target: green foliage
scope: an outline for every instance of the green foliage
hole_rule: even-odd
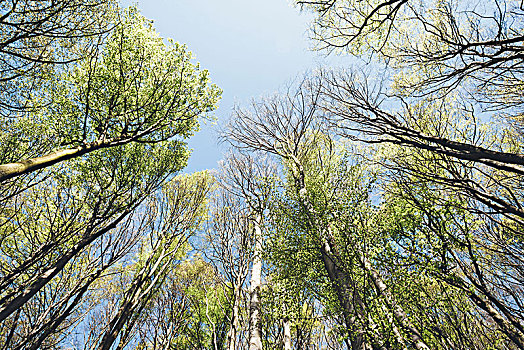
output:
[[[107,1],[77,38],[68,38],[78,27],[12,44],[0,18],[0,47],[12,50],[0,64],[16,63],[4,78],[0,96],[19,91],[0,106],[9,117],[0,119],[0,167],[32,158],[29,164],[64,151],[74,152],[4,180],[0,193],[0,347],[61,347],[76,333],[87,348],[187,349],[227,349],[233,344],[243,347],[257,323],[254,313],[260,311],[263,349],[284,349],[284,329],[289,326],[294,348],[453,349],[514,349],[524,347],[522,296],[523,203],[521,101],[522,10],[517,1],[478,3],[473,12],[466,8],[472,2],[436,1],[321,0],[295,2],[316,12],[312,34],[320,49],[337,50],[386,63],[386,78],[374,88],[354,74],[320,72],[316,79],[305,79],[294,92],[256,102],[250,112],[237,110],[229,134],[232,143],[244,150],[264,151],[278,159],[279,171],[263,158],[235,154],[215,179],[206,172],[175,176],[185,166],[190,155],[185,142],[216,107],[221,93],[184,45],[161,38],[134,6],[123,11]],[[248,285],[249,269],[254,270],[260,252],[264,261],[265,283]],[[193,235],[204,230],[208,245],[203,258],[194,248]],[[363,140],[375,145],[344,141],[338,135]],[[66,18],[79,25],[78,16],[65,12]],[[44,46],[29,48],[25,54],[21,49],[38,41]],[[47,10],[35,8],[33,15],[36,19]],[[36,53],[52,61],[38,63]],[[264,234],[253,233],[256,221]],[[74,0],[67,3],[86,10]]]
[[[5,163],[42,155],[55,149],[95,143],[111,147],[131,142],[150,143],[164,142],[176,138],[180,140],[192,135],[198,130],[199,118],[215,109],[221,91],[209,82],[208,72],[192,62],[192,56],[185,46],[159,37],[149,21],[142,17],[135,8],[118,11],[113,29],[108,37],[96,45],[96,50],[73,64],[50,81],[51,86],[34,92],[33,98],[52,102],[35,111],[28,111],[25,116],[4,123],[2,137],[6,139],[2,144],[4,156],[0,160]]]
[[[179,265],[174,271],[172,279],[176,285],[186,297],[189,303],[189,308],[184,322],[185,324],[184,331],[177,335],[169,346],[174,349],[192,349],[196,347],[200,349],[211,349],[224,343],[228,325],[227,316],[230,310],[228,310],[227,291],[219,280],[221,278],[216,273],[212,266],[201,258],[197,256]]]
[[[86,327],[84,341],[95,345],[104,329],[123,330],[122,340],[134,336],[136,322],[152,297],[158,297],[170,268],[174,268],[188,249],[188,238],[200,228],[206,216],[206,197],[211,181],[207,173],[174,177],[186,164],[190,154],[184,141],[198,130],[200,120],[214,110],[221,91],[209,82],[208,73],[193,62],[192,56],[183,45],[160,38],[152,26],[134,7],[124,10],[114,8],[108,24],[111,28],[104,36],[91,35],[91,51],[83,52],[79,59],[62,65],[45,83],[32,90],[28,104],[44,104],[38,109],[23,109],[17,118],[2,118],[0,136],[0,163],[16,162],[33,157],[53,157],[54,151],[87,149],[82,153],[44,165],[44,169],[16,179],[2,188],[0,235],[1,241],[0,278],[0,309],[9,311],[7,322],[0,323],[1,345],[52,346],[77,327]],[[75,56],[83,41],[67,48]],[[89,328],[90,323],[98,325],[96,338]],[[119,313],[121,304],[130,309]],[[15,305],[20,298],[22,307]]]

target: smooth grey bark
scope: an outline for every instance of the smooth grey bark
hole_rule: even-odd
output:
[[[262,350],[260,308],[260,291],[262,267],[261,252],[262,248],[261,244],[262,234],[260,225],[261,223],[261,215],[257,214],[253,222],[254,226],[255,250],[253,260],[250,284],[250,304],[249,308],[250,316],[250,323],[249,350]]]
[[[400,347],[401,350],[408,350],[403,336],[395,323],[391,314],[390,310],[387,309],[385,305],[381,303],[381,308],[383,312],[387,315],[388,322],[392,325],[392,328],[393,334]]]
[[[285,317],[283,321],[284,335],[284,350],[290,350],[292,349],[291,340],[291,328],[290,319],[287,317]]]

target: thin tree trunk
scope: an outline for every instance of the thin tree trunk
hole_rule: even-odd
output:
[[[492,306],[488,300],[480,296],[469,290],[465,290],[468,296],[475,304],[488,313],[495,322],[500,328],[502,332],[506,334],[519,349],[524,349],[524,338],[520,332],[514,329],[510,323]]]
[[[35,277],[33,282],[23,290],[17,296],[0,307],[0,321],[2,321],[8,317],[19,308],[21,307],[39,291],[66,266],[68,262],[84,248],[90,244],[100,236],[113,229],[132,211],[129,209],[124,212],[112,222],[104,228],[94,233],[85,234],[83,238],[71,248],[51,266],[37,277]]]
[[[125,293],[123,301],[118,311],[109,323],[108,329],[105,333],[98,348],[100,350],[109,350],[113,345],[119,335],[126,325],[130,330],[135,322],[132,318],[135,313],[141,314],[137,310],[143,309],[149,300],[154,289],[159,283],[163,277],[168,267],[170,266],[168,261],[163,261],[167,256],[175,254],[179,247],[170,251],[165,246],[161,248],[159,256],[154,261],[154,255],[150,255],[144,266],[139,272]],[[121,336],[117,350],[123,348],[127,339]],[[154,246],[153,251],[157,250],[159,246]]]
[[[232,319],[230,328],[228,332],[228,336],[227,342],[228,346],[228,350],[236,350],[236,348],[237,332],[239,327],[239,323],[238,319],[239,309],[238,304],[235,297],[235,300],[232,312]]]
[[[383,303],[380,303],[382,311],[387,315],[387,318],[390,325],[391,323],[393,333],[398,344],[402,350],[407,350],[407,347],[404,338],[400,332],[400,331],[395,323],[391,314],[390,310],[387,309]]]
[[[262,270],[261,249],[261,241],[262,237],[260,224],[261,216],[257,215],[254,221],[255,239],[255,249],[253,261],[250,285],[250,331],[249,350],[262,350],[261,333],[260,306],[260,297],[261,275]]]
[[[321,249],[322,259],[329,278],[334,288],[342,310],[344,321],[349,332],[354,335],[351,338],[351,346],[352,350],[362,350],[371,349],[371,347],[365,342],[362,330],[356,328],[356,324],[355,309],[352,301],[359,299],[359,296],[352,290],[348,284],[347,277],[336,265],[332,259],[331,247],[327,241],[322,244]]]
[[[284,335],[284,350],[290,350],[292,349],[291,344],[291,334],[290,319],[287,317],[285,317],[283,321]]]
[[[512,326],[512,324],[506,320],[500,312],[491,304],[489,300],[481,295],[478,295],[467,286],[463,281],[458,278],[444,278],[444,281],[451,285],[464,291],[466,294],[476,305],[489,314],[489,315],[498,326],[500,331],[506,335],[519,349],[524,349],[524,338],[520,332]]]
[[[35,350],[39,349],[44,341],[63,323],[81,301],[84,295],[93,282],[111,265],[107,265],[89,276],[88,279],[80,289],[71,291],[69,295],[62,302],[62,304],[66,304],[72,295],[76,294],[75,298],[61,314],[55,314],[51,319],[29,335],[30,339],[36,339],[29,349],[31,350]],[[14,349],[18,350],[23,348],[24,344],[20,344]]]
[[[429,350],[429,348],[422,338],[421,334],[416,327],[412,324],[407,315],[400,305],[397,305],[378,272],[372,267],[368,259],[359,251],[362,266],[369,274],[378,292],[383,295],[388,306],[392,309],[393,315],[403,328],[409,335],[417,350]]]
[[[240,327],[239,318],[239,306],[241,295],[241,291],[243,279],[239,275],[235,284],[233,294],[233,304],[231,321],[230,328],[227,335],[227,350],[237,350],[237,343],[238,331]]]

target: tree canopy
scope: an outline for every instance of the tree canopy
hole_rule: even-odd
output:
[[[322,67],[302,75],[278,91],[234,108],[219,137],[229,149],[217,169],[182,175],[190,153],[185,142],[216,109],[221,93],[184,45],[161,37],[135,7],[123,8],[114,1],[40,1],[11,0],[0,4],[0,349],[106,349],[263,350],[524,349],[524,168],[522,102],[523,9],[521,1],[347,0],[293,1],[296,8],[313,13],[310,36],[316,50],[358,58],[351,67]]]

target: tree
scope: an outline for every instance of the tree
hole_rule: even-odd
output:
[[[329,87],[321,76],[303,82],[296,89],[254,104],[250,110],[237,110],[227,134],[232,144],[243,149],[263,150],[278,157],[283,167],[283,186],[271,201],[271,228],[276,233],[270,238],[269,260],[289,281],[300,282],[317,297],[324,306],[341,317],[352,348],[415,347],[419,348],[474,347],[483,348],[481,338],[502,348],[521,347],[521,320],[519,282],[511,276],[521,275],[518,253],[521,241],[513,223],[481,208],[460,192],[450,192],[449,182],[435,181],[454,169],[449,160],[430,150],[378,144],[372,148],[350,147],[348,143],[338,144],[331,136],[329,117],[333,115],[323,91]],[[463,123],[456,114],[448,115],[444,106],[439,114],[449,118],[432,121],[430,116],[425,126],[431,127],[446,119],[451,126]],[[434,313],[422,311],[432,307],[429,300],[437,301]],[[509,241],[496,241],[506,234]],[[458,299],[465,308],[456,308]]]
[[[360,56],[378,55],[378,62],[387,62],[384,75],[392,77],[377,84],[369,83],[374,77],[354,73],[326,74],[325,92],[333,122],[342,123],[342,132],[349,137],[358,137],[368,142],[395,143],[415,148],[429,150],[445,157],[457,158],[456,164],[472,165],[492,181],[500,182],[523,174],[522,135],[519,131],[520,105],[518,94],[522,79],[522,49],[518,43],[524,39],[519,26],[523,10],[516,1],[502,2],[494,0],[487,3],[446,1],[414,3],[407,1],[356,2],[355,1],[297,1],[302,7],[319,11],[313,27],[314,39],[323,44],[325,49],[340,47],[349,53]],[[493,210],[504,213],[519,221],[522,217],[518,198],[502,198],[485,190],[485,185],[476,181],[474,176],[455,175],[450,182]],[[485,139],[477,134],[481,127],[481,111],[492,114],[496,110],[508,122],[495,137],[502,140]],[[452,132],[449,116],[457,113],[467,121],[467,127],[458,132]],[[514,23],[510,30],[507,23]]]
[[[388,103],[401,106],[397,111],[389,111],[381,107],[386,92],[374,90],[373,86],[369,86],[366,78],[355,73],[340,72],[342,73],[326,73],[325,93],[327,97],[325,106],[333,123],[340,125],[345,135],[371,143],[381,143],[398,144],[422,151],[430,151],[431,157],[440,159],[447,164],[440,165],[444,171],[440,177],[436,177],[434,172],[419,173],[421,177],[431,178],[435,181],[445,182],[495,211],[504,214],[521,225],[524,214],[520,208],[522,200],[518,190],[523,172],[521,168],[523,161],[519,150],[520,138],[513,136],[506,125],[482,123],[473,108],[468,108],[454,94],[441,99],[434,96],[416,100],[407,98],[389,99]],[[496,183],[494,190],[487,190],[486,183]],[[409,168],[408,163],[399,167]],[[491,151],[490,147],[500,149]]]
[[[271,189],[270,184],[274,169],[274,165],[265,158],[239,153],[230,153],[221,164],[220,169],[216,172],[217,188],[211,215],[209,231],[206,237],[206,255],[223,275],[226,289],[232,289],[228,295],[232,295],[230,303],[232,312],[227,345],[228,349],[235,349],[242,346],[243,333],[249,333],[248,338],[249,348],[262,349],[261,330],[262,326],[260,317],[261,307],[260,292],[262,281],[262,225],[264,210],[267,206]],[[249,303],[245,302],[245,286],[249,272],[251,274],[249,285]],[[240,324],[241,319],[246,312],[249,326],[248,330]]]
[[[229,305],[223,308],[231,311],[226,316],[229,326],[225,343],[225,348],[230,350],[241,348],[242,334],[245,330],[245,323],[243,310],[245,306],[245,286],[253,256],[252,248],[254,241],[253,231],[250,221],[250,214],[241,198],[235,196],[221,186],[225,185],[218,180],[218,186],[212,199],[211,215],[205,239],[205,255],[215,267],[216,271],[222,276],[224,295]]]
[[[198,126],[197,117],[214,109],[220,93],[216,86],[209,86],[207,71],[200,71],[198,66],[191,63],[191,54],[187,52],[184,46],[172,42],[165,44],[148,22],[133,9],[125,11],[99,52],[80,61],[61,76],[61,80],[43,93],[53,102],[47,107],[9,122],[4,125],[10,129],[5,145],[8,149],[9,158],[3,159],[0,168],[0,182],[50,166],[62,161],[81,156],[97,150],[119,146],[129,143],[156,144],[176,137],[186,138],[196,131]],[[13,140],[9,134],[33,140],[35,131],[47,136],[36,142],[23,142]]]
[[[146,228],[147,232],[142,233],[143,241],[138,252],[137,262],[133,268],[134,276],[128,283],[129,287],[122,293],[120,304],[105,327],[105,331],[98,346],[99,349],[110,349],[114,343],[118,344],[116,348],[121,349],[131,342],[136,332],[136,323],[142,319],[152,300],[166,279],[169,270],[174,269],[190,237],[202,225],[204,218],[206,199],[210,183],[208,176],[203,173],[190,176],[180,176],[163,186],[163,196],[148,205],[145,209],[154,213],[155,218]]]
[[[368,57],[376,55],[396,69],[406,69],[415,71],[418,76],[416,80],[398,80],[407,95],[413,92],[424,94],[444,88],[443,92],[462,83],[467,84],[473,83],[472,90],[486,96],[493,92],[510,95],[516,99],[508,106],[502,106],[501,101],[497,103],[501,108],[514,107],[522,103],[517,91],[521,88],[522,62],[522,43],[524,39],[522,31],[522,4],[518,1],[507,1],[491,0],[487,2],[473,1],[430,1],[415,2],[407,0],[373,1],[333,0],[307,1],[298,0],[294,2],[303,9],[312,10],[317,14],[312,26],[312,37],[319,45],[320,49],[345,51],[350,54]],[[486,95],[482,93],[479,89],[485,89]]]
[[[126,220],[118,229],[105,235],[104,239],[98,240],[84,250],[67,265],[54,279],[47,287],[36,293],[30,301],[18,309],[13,317],[7,319],[0,327],[0,334],[4,335],[0,344],[3,348],[18,349],[35,349],[45,346],[57,346],[79,322],[82,322],[84,314],[97,305],[93,287],[108,274],[112,273],[115,264],[131,250],[137,238],[141,226],[145,225],[149,218],[145,217],[139,218],[134,218],[138,220],[134,223],[130,220]],[[34,271],[33,267],[28,271]],[[135,224],[134,229],[130,228]]]
[[[356,286],[352,277],[339,265],[329,216],[325,217],[324,207],[316,208],[314,196],[308,190],[309,171],[308,167],[317,150],[317,144],[325,144],[326,153],[330,154],[331,150],[330,142],[325,140],[320,132],[322,125],[318,107],[321,100],[321,81],[317,79],[305,79],[296,89],[281,97],[276,96],[259,104],[253,104],[253,109],[249,112],[238,110],[228,131],[231,142],[239,147],[265,151],[281,157],[286,166],[286,173],[289,178],[293,199],[302,211],[300,215],[306,230],[314,234],[315,246],[339,303],[350,338],[352,349],[365,349],[370,347],[364,330],[357,325],[357,320],[367,320],[361,292]],[[411,324],[402,308],[393,301],[393,297],[389,296],[388,301],[394,315],[410,336],[416,348],[427,348],[418,330]],[[357,260],[371,277],[377,289],[382,293],[387,289],[378,272],[372,268],[367,258],[362,253],[358,252]],[[381,336],[375,334],[374,342],[381,344]]]
[[[2,320],[6,320],[39,293],[46,291],[46,286],[54,286],[61,278],[70,279],[62,273],[69,270],[73,262],[85,256],[94,243],[96,246],[115,243],[104,241],[112,236],[111,232],[124,224],[124,231],[129,216],[142,202],[162,184],[166,176],[179,169],[181,165],[173,162],[173,155],[179,154],[178,162],[184,162],[184,151],[175,147],[162,149],[149,149],[142,147],[128,147],[103,154],[92,154],[89,159],[76,163],[72,169],[63,170],[77,173],[59,181],[33,188],[25,193],[24,200],[13,208],[13,215],[5,216],[2,228],[2,249],[5,259],[2,265],[2,275],[1,282],[3,286],[0,311]],[[111,261],[111,257],[100,256],[100,264],[104,267],[104,261]],[[78,264],[80,271],[84,268],[83,264]],[[84,181],[88,181],[89,186],[84,185]],[[78,272],[78,278],[84,272]],[[46,313],[45,309],[38,312]]]
[[[276,167],[268,158],[256,153],[248,154],[238,152],[229,154],[221,169],[220,180],[225,190],[243,202],[248,212],[247,216],[249,223],[252,243],[251,276],[250,280],[249,323],[249,350],[262,350],[261,296],[262,278],[262,256],[263,234],[265,212],[268,207],[272,189],[272,182],[276,172]]]
[[[368,2],[338,1],[300,2],[304,6],[318,11],[313,31],[315,37],[325,49],[339,49],[366,58],[379,57],[373,62],[386,63],[379,84],[370,83],[377,78],[372,74],[357,74],[353,72],[323,72],[326,117],[345,137],[385,145],[382,149],[390,158],[379,160],[398,187],[390,196],[402,199],[425,214],[417,229],[424,231],[427,245],[410,247],[410,254],[424,256],[437,271],[433,276],[464,297],[497,325],[498,331],[503,333],[509,347],[522,347],[522,324],[521,307],[512,300],[520,297],[521,281],[512,277],[521,274],[519,256],[522,228],[522,178],[523,172],[521,114],[522,57],[522,7],[516,2],[491,1],[486,3],[445,1],[415,3],[408,1]],[[438,253],[430,258],[425,254],[427,247],[434,247],[437,240]],[[473,318],[472,324],[484,329],[484,323]]]
[[[35,348],[43,344],[59,344],[82,318],[82,313],[97,305],[85,303],[93,288],[135,244],[137,235],[145,229],[135,215],[165,183],[186,165],[188,152],[183,141],[197,130],[200,117],[215,108],[220,90],[209,84],[207,73],[190,62],[191,56],[183,46],[173,43],[164,43],[151,26],[135,9],[115,10],[114,16],[120,20],[108,24],[114,28],[98,47],[97,55],[83,56],[78,61],[66,63],[52,87],[47,86],[40,92],[53,100],[38,110],[24,110],[21,117],[1,120],[6,129],[2,129],[2,161],[6,176],[2,185],[2,202],[0,231],[2,256],[0,282],[0,332],[6,340],[5,346]],[[140,310],[150,296],[148,290],[134,306]],[[29,155],[36,155],[28,161],[17,162]],[[156,269],[152,275],[160,276]],[[119,237],[124,241],[114,242]]]

